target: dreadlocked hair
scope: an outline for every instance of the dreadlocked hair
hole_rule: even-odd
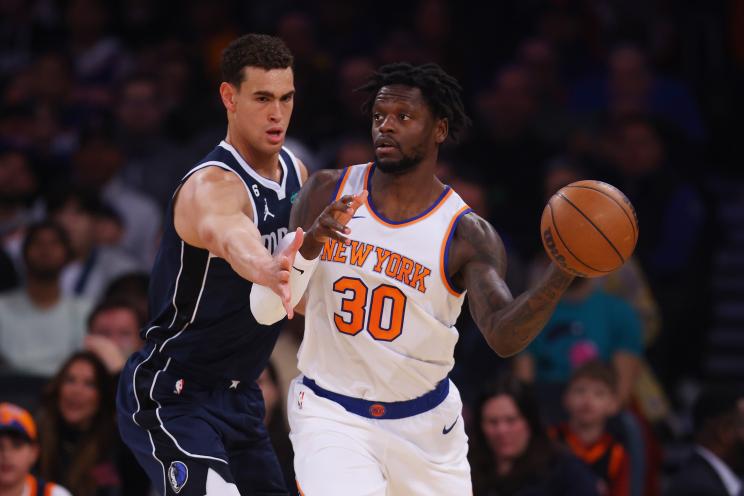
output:
[[[356,90],[368,93],[368,97],[362,107],[363,112],[370,115],[377,94],[382,87],[397,84],[419,88],[434,117],[448,120],[450,138],[457,143],[472,122],[465,112],[464,106],[461,96],[462,88],[456,79],[445,72],[439,65],[432,63],[415,66],[409,63],[392,63],[379,68],[364,85]]]

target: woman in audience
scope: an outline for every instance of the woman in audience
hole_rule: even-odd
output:
[[[60,482],[76,496],[147,495],[149,485],[142,471],[132,456],[123,446],[119,438],[114,421],[114,399],[112,379],[99,359],[92,352],[74,353],[64,364],[49,384],[42,400],[42,409],[39,416],[39,430],[41,446],[40,472],[43,478]]]
[[[541,423],[538,406],[530,388],[509,374],[505,374],[485,390],[477,407],[471,434],[472,446],[470,457],[475,496],[595,496],[599,495],[597,482],[590,470],[571,454],[552,442]]]

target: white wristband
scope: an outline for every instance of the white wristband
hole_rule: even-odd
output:
[[[269,288],[254,283],[251,290],[250,299],[250,307],[253,314],[259,324],[266,325],[274,324],[285,317],[286,313],[280,297]],[[319,261],[319,257],[312,260],[306,260],[298,251],[295,258],[289,281],[292,307],[296,306],[302,297],[313,273]],[[279,242],[275,253],[281,253],[294,239],[296,233],[292,232],[286,236]]]

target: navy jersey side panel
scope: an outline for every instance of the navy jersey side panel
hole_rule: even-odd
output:
[[[263,326],[257,323],[250,310],[249,297],[252,284],[235,273],[225,260],[210,256],[207,251],[187,244],[177,235],[173,222],[173,200],[168,209],[163,237],[151,276],[149,301],[152,320],[143,330],[143,337],[149,341],[157,343],[160,351],[180,364],[208,377],[254,381],[266,365],[283,322],[270,326]],[[235,150],[223,142],[205,157],[182,181],[197,169],[204,167],[218,167],[235,172],[243,180],[254,207],[256,224],[267,248],[273,252],[279,240],[286,235],[292,200],[302,184],[292,156],[284,150],[279,154],[283,172],[281,182],[277,183],[263,178],[250,168]]]

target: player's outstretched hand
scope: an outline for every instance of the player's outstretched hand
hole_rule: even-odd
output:
[[[294,263],[295,257],[299,249],[303,245],[304,232],[300,227],[295,232],[295,236],[291,243],[274,255],[274,259],[276,266],[276,273],[275,284],[270,287],[281,299],[289,319],[293,318],[294,311],[291,302],[291,294],[289,282],[290,276],[290,272]]]
[[[317,257],[324,243],[329,239],[333,239],[341,243],[348,244],[350,241],[348,237],[352,230],[347,225],[358,209],[366,200],[368,192],[365,190],[353,195],[345,195],[328,205],[321,213],[308,231],[305,242],[302,247],[302,253],[305,258],[311,259]]]

